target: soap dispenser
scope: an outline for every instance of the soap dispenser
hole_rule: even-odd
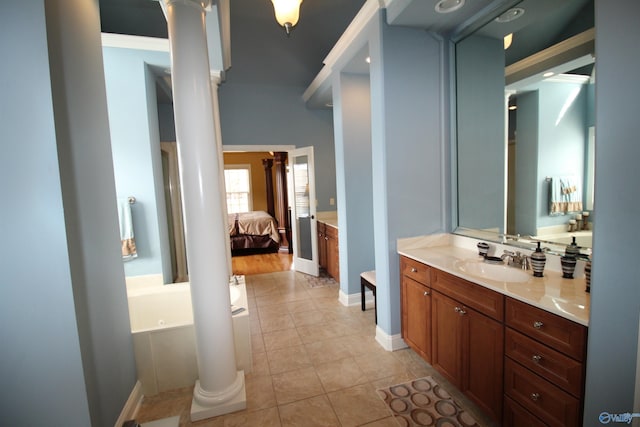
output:
[[[537,242],[537,247],[535,251],[531,255],[531,261],[533,273],[533,277],[543,277],[543,273],[546,261],[546,257],[540,246],[540,242]]]
[[[566,256],[578,257],[580,254],[580,247],[577,245],[575,236],[572,237],[572,242],[571,244],[566,246],[565,253]]]

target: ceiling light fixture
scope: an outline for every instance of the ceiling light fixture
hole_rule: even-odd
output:
[[[543,77],[547,78],[545,77],[550,77],[554,75],[554,72],[549,71],[549,72],[544,73],[543,76]]]
[[[513,33],[511,33],[504,36],[504,50],[506,50],[511,46],[513,39]]]
[[[510,22],[523,16],[525,12],[525,9],[521,8],[511,8],[496,18],[495,21],[501,23],[505,23]]]
[[[449,13],[459,9],[464,6],[466,0],[439,0],[435,6],[435,11],[439,13]]]
[[[299,11],[302,0],[272,0],[276,20],[285,30],[288,37],[298,21],[299,19]]]

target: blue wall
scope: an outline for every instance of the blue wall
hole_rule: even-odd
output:
[[[120,248],[100,40],[100,26],[97,2],[81,0],[48,0],[4,3],[0,15],[0,49],[6,62],[0,71],[0,79],[9,83],[2,88],[7,102],[0,104],[0,124],[5,138],[4,155],[0,158],[1,196],[6,201],[0,222],[0,230],[7,243],[2,250],[2,297],[0,301],[0,342],[0,376],[4,390],[0,402],[0,424],[14,426],[113,426],[136,382],[135,366]]]
[[[152,274],[163,274],[164,283],[172,282],[167,223],[163,193],[160,142],[160,128],[158,116],[155,81],[148,65],[156,65],[163,68],[168,67],[170,62],[169,53],[107,47],[103,49],[106,86],[117,196],[122,199],[134,195],[136,202],[132,207],[132,212],[138,257],[130,261],[124,263],[126,276],[132,276]],[[172,135],[163,125],[163,133]],[[163,108],[163,118],[168,114]]]
[[[445,231],[449,213],[447,199],[448,189],[446,180],[449,145],[445,142],[446,114],[449,108],[447,86],[448,80],[443,42],[424,31],[386,25],[383,11],[369,28],[369,38],[371,94],[373,197],[378,316],[378,325],[388,336],[397,336],[400,332],[399,258],[397,252],[397,239]]]
[[[463,227],[478,229],[487,229],[503,231],[505,211],[505,195],[504,179],[505,151],[504,78],[504,49],[502,40],[473,35],[456,44],[457,117],[458,125],[457,157],[458,185],[458,224]]]
[[[340,284],[342,292],[347,295],[358,295],[360,291],[360,273],[375,269],[373,213],[373,193],[371,129],[370,82],[368,75],[359,75],[343,73],[337,73],[333,78],[333,92],[336,157],[336,168],[338,192],[338,216],[340,220],[339,232],[340,252]]]
[[[594,254],[592,271],[591,304],[586,377],[585,426],[601,426],[598,418],[602,411],[615,414],[637,412],[634,395],[637,390],[638,339],[640,304],[640,289],[637,284],[640,271],[635,244],[640,237],[636,227],[627,227],[630,218],[640,218],[640,201],[637,190],[620,186],[629,183],[637,183],[638,170],[640,123],[637,112],[639,55],[635,55],[640,39],[640,28],[637,24],[637,18],[640,14],[640,3],[635,0],[622,0],[616,1],[596,0],[596,50],[598,54],[596,65],[596,169],[595,173],[597,222],[594,232]]]
[[[222,138],[223,145],[294,145],[298,147],[314,146],[316,182],[317,211],[335,211],[337,206],[330,206],[330,198],[336,198],[336,178],[332,112],[328,110],[313,110],[307,109],[302,99],[302,94],[306,88],[291,86],[276,86],[223,83],[219,89],[219,97]]]
[[[517,117],[517,137],[515,145],[516,154],[515,159],[516,188],[515,193],[516,197],[515,210],[515,230],[519,233],[525,235],[536,235],[538,207],[537,203],[540,184],[538,180],[538,151],[539,135],[540,131],[539,120],[539,94],[536,90],[518,96],[516,114],[512,114]]]

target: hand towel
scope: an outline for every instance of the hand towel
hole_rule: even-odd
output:
[[[122,253],[123,260],[127,261],[137,257],[137,251],[135,242],[133,224],[131,210],[131,203],[129,202],[129,198],[118,198],[117,202],[118,210],[120,232]]]
[[[549,215],[563,215],[572,212],[581,212],[583,208],[581,196],[581,192],[578,180],[573,176],[560,176],[551,178],[551,181],[549,195]]]

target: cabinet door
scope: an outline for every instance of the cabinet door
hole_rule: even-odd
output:
[[[459,312],[461,304],[450,298],[436,291],[433,291],[431,300],[432,304],[432,366],[436,369],[453,384],[459,388],[462,388],[462,334],[464,318]]]
[[[326,241],[326,247],[327,269],[328,274],[333,277],[337,281],[339,281],[339,262],[338,241],[337,237],[327,230],[326,234],[328,238]]]
[[[463,335],[463,380],[462,391],[475,402],[489,415],[495,420],[500,420],[502,415],[503,389],[504,339],[504,328],[502,324],[466,306],[462,306],[460,313],[465,317]]]
[[[317,232],[318,236],[318,243],[319,265],[320,267],[326,269],[327,267],[327,257],[326,230],[325,232],[326,226],[324,223],[318,222]]]
[[[431,363],[431,292],[430,288],[408,277],[402,276],[402,335],[404,340],[410,347],[424,358],[426,362]]]

